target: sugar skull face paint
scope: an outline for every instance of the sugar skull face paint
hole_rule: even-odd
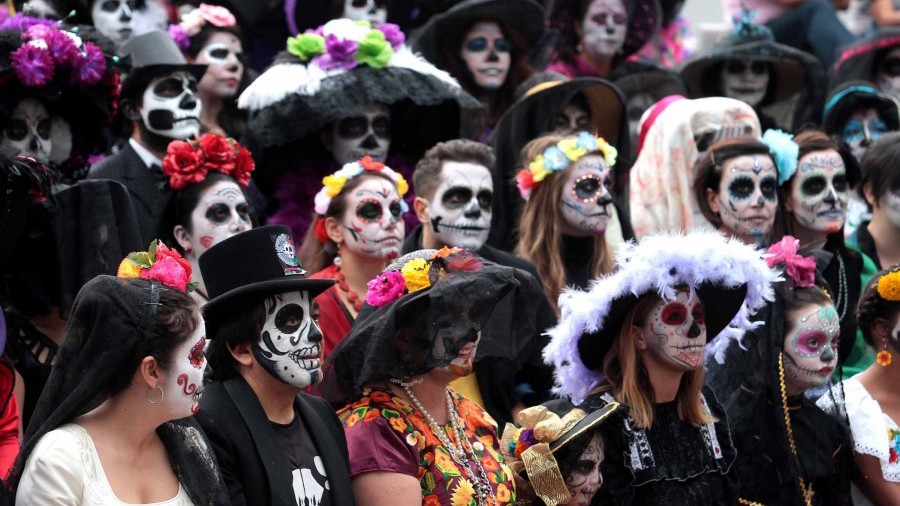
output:
[[[723,65],[721,77],[722,87],[724,96],[742,101],[753,107],[757,107],[762,102],[766,95],[770,79],[769,66],[765,61],[760,59],[747,58],[729,60]]]
[[[350,19],[354,21],[369,21],[373,26],[377,26],[386,22],[388,17],[387,4],[387,0],[344,0],[344,7],[342,17]]]
[[[170,407],[175,418],[180,418],[196,414],[199,409],[199,401],[203,387],[203,375],[207,365],[204,354],[207,342],[205,338],[206,332],[203,320],[198,312],[195,316],[199,322],[197,329],[190,337],[178,346],[174,352],[170,369],[164,388],[167,407]]]
[[[343,236],[342,249],[366,257],[389,261],[399,256],[405,229],[402,217],[402,204],[396,188],[392,182],[380,177],[369,177],[347,195],[345,211],[342,220]]]
[[[386,160],[391,141],[391,122],[390,111],[386,106],[379,104],[369,104],[361,115],[343,118],[334,123],[332,134],[332,153],[335,160],[341,165],[361,159],[366,155],[370,155],[374,160],[382,162]]]
[[[33,98],[27,98],[20,101],[13,110],[11,115],[6,121],[6,125],[0,133],[0,153],[12,158],[17,155],[27,156],[43,162],[49,162],[53,145],[52,140],[52,118],[43,103]]]
[[[576,462],[568,476],[564,477],[567,488],[572,498],[565,506],[585,506],[589,504],[603,482],[600,467],[604,457],[602,438],[599,431],[594,433],[589,443]]]
[[[647,321],[641,330],[649,351],[661,362],[669,367],[687,372],[700,368],[703,360],[703,353],[706,342],[706,330],[703,305],[698,298],[691,298],[688,291],[679,291],[675,299],[671,301],[658,300],[648,317]]]
[[[492,90],[500,88],[504,83],[509,71],[511,60],[511,45],[496,22],[488,21],[482,21],[474,24],[464,38],[460,52],[460,56],[465,63],[476,85],[482,88]]]
[[[207,189],[192,212],[190,217],[191,229],[189,234],[190,246],[190,253],[186,256],[197,258],[213,245],[221,241],[251,228],[250,207],[240,187],[234,181],[219,181]]]
[[[580,236],[602,235],[605,231],[610,217],[609,206],[613,204],[609,189],[611,185],[611,170],[600,155],[588,155],[577,161],[572,170],[568,171],[566,184],[561,188],[560,203],[561,217],[563,221],[563,232],[569,235]]]
[[[863,107],[856,111],[848,120],[845,124],[842,131],[842,138],[848,144],[854,157],[859,161],[873,141],[881,137],[888,132],[888,127],[878,114],[876,109],[869,107]]]
[[[319,381],[322,375],[320,358],[322,335],[316,322],[318,315],[318,308],[312,301],[307,291],[278,294],[270,297],[265,301],[266,311],[266,321],[259,341],[253,345],[252,352],[260,365],[270,374],[285,383],[300,389],[305,388]]]
[[[136,0],[94,0],[92,5],[91,14],[93,24],[100,33],[113,41],[117,46],[121,46],[132,36],[134,11],[136,10]]]
[[[725,162],[722,171],[719,189],[716,199],[717,205],[713,209],[718,211],[723,226],[735,235],[753,238],[758,241],[768,235],[774,224],[777,206],[777,172],[774,164],[770,157],[762,155],[749,155],[736,157]]]
[[[785,315],[793,322],[791,333],[785,336],[784,345],[784,357],[785,379],[792,392],[797,393],[825,384],[837,365],[840,328],[840,319],[832,304],[822,306],[810,305]]]
[[[583,50],[595,58],[611,59],[623,49],[627,32],[628,14],[624,4],[621,0],[593,0],[587,8],[581,25]]]
[[[797,224],[809,230],[833,234],[842,228],[846,214],[849,198],[849,185],[843,160],[836,151],[831,150],[811,152],[799,160],[798,171],[792,180],[788,208]]]
[[[482,247],[486,241],[490,231],[492,215],[493,183],[489,170],[484,166],[467,162],[445,161],[442,166],[440,183],[428,205],[428,213],[435,238],[440,242],[446,245],[476,250]]]
[[[212,34],[203,48],[197,56],[196,63],[208,65],[207,70],[199,84],[199,90],[203,93],[224,99],[233,98],[237,93],[239,85],[244,73],[243,58],[243,49],[240,39],[231,33],[219,31]]]
[[[897,99],[900,99],[900,47],[893,47],[884,58],[881,65],[876,74],[876,83],[881,91],[890,95]]]
[[[145,127],[151,132],[170,139],[181,140],[197,136],[200,129],[201,102],[198,93],[198,83],[194,76],[186,72],[180,71],[158,77],[152,80],[144,92],[140,112]]]

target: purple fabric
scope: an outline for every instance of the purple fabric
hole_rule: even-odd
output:
[[[409,445],[396,430],[391,427],[389,420],[379,415],[371,421],[365,422],[361,420],[351,427],[344,427],[350,463],[350,476],[354,477],[364,473],[377,471],[401,473],[418,479],[419,465],[418,447]]]
[[[0,311],[0,350],[5,350],[5,346],[7,339],[7,330],[5,318],[5,314],[1,308]]]

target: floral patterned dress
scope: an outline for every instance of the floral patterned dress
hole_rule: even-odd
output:
[[[456,463],[431,429],[421,412],[388,390],[374,388],[364,390],[363,397],[339,410],[338,415],[344,426],[350,458],[351,476],[377,471],[400,473],[416,477],[421,483],[424,506],[477,506],[478,499],[472,475],[480,472],[473,462],[471,470],[463,468]],[[456,408],[463,423],[463,429],[492,486],[493,492],[487,504],[502,506],[515,504],[515,492],[512,473],[504,463],[500,454],[495,422],[476,404],[451,390]],[[441,426],[450,441],[457,442],[451,423]]]

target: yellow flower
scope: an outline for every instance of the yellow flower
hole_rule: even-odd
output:
[[[884,367],[890,365],[892,361],[892,357],[891,353],[885,350],[881,350],[876,356],[876,362],[880,365]]]
[[[877,290],[880,296],[887,301],[891,301],[893,302],[900,301],[900,271],[893,271],[882,276],[877,285]]]
[[[329,175],[323,178],[322,182],[326,189],[326,193],[328,197],[333,198],[339,194],[342,190],[348,179],[344,176]]]
[[[460,479],[459,484],[453,492],[451,500],[451,506],[468,506],[471,504],[475,491],[473,486],[469,480],[465,479]]]
[[[117,277],[124,278],[139,278],[141,271],[141,266],[137,265],[127,258],[123,259],[118,268]]]
[[[509,489],[505,484],[499,484],[497,488],[496,495],[497,500],[503,503],[508,503],[512,500],[512,495]]]
[[[529,165],[529,171],[531,172],[533,181],[538,182],[542,181],[549,172],[544,166],[545,162],[545,157],[542,155],[538,155]]]
[[[611,167],[615,165],[617,159],[618,153],[616,148],[608,143],[602,138],[596,136],[596,142],[600,151],[604,153],[604,160],[607,165]]]
[[[408,183],[402,175],[398,173],[397,175],[398,179],[396,185],[397,183],[397,190],[400,197],[402,197],[408,192],[409,188]]]
[[[559,142],[557,146],[566,156],[570,160],[574,162],[581,158],[587,153],[586,149],[577,145],[579,139],[575,138],[568,138]]]
[[[411,293],[422,289],[430,287],[430,281],[429,277],[430,265],[425,259],[420,258],[416,258],[407,262],[401,269],[401,273],[404,279],[407,290]]]

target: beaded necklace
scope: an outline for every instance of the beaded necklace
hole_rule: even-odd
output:
[[[335,263],[336,269],[335,278],[339,289],[346,294],[346,297],[358,314],[362,308],[363,301],[359,296],[357,292],[349,288],[344,275],[341,271],[340,264]]]

